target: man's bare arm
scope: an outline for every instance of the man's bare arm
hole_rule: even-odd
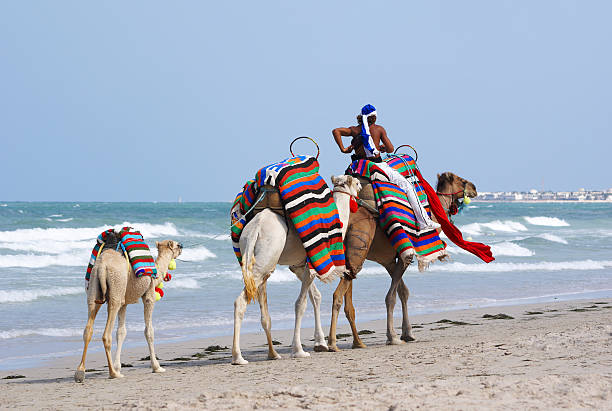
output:
[[[352,136],[352,132],[350,128],[342,127],[340,127],[332,130],[332,134],[341,152],[346,153],[350,153],[353,149],[352,145],[349,145],[346,149],[344,146],[342,140],[342,136]]]
[[[388,137],[385,129],[381,126],[381,140],[382,144],[379,148],[380,151],[389,153],[393,153],[394,149],[394,147]]]

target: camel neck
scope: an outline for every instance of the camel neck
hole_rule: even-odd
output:
[[[333,191],[333,197],[335,202],[339,213],[339,217],[342,225],[342,239],[344,239],[348,226],[350,211],[350,200],[351,196],[347,193],[339,191]]]
[[[158,279],[161,281],[168,270],[168,266],[170,262],[172,259],[172,255],[168,250],[164,250],[158,254],[158,256],[156,260],[156,263],[158,271]]]

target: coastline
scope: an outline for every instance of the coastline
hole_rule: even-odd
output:
[[[612,331],[612,299],[607,298],[489,307],[410,316],[416,341],[398,346],[386,346],[385,320],[360,323],[357,329],[375,331],[362,337],[368,348],[357,350],[350,349],[352,338],[341,337],[338,343],[341,353],[313,353],[312,348],[312,329],[302,329],[303,342],[311,357],[303,359],[290,358],[292,330],[272,330],[282,360],[266,361],[267,351],[263,332],[241,335],[244,358],[251,362],[244,366],[230,366],[232,336],[227,336],[156,345],[156,350],[166,374],[151,374],[148,361],[140,361],[149,353],[145,346],[125,349],[122,357],[123,363],[132,365],[123,368],[124,380],[109,380],[102,351],[88,355],[85,384],[74,384],[73,375],[79,358],[75,356],[60,358],[41,367],[0,372],[0,378],[21,373],[25,378],[1,380],[0,400],[4,407],[66,409],[89,407],[114,409],[133,407],[146,409],[163,405],[173,410],[193,406],[201,408],[300,408],[307,404],[316,408],[332,408],[341,405],[364,409],[395,407],[401,409],[425,406],[440,408],[472,407],[501,408],[520,405],[539,408],[562,407],[589,407],[604,408],[612,389],[612,353],[608,350]],[[482,316],[503,313],[512,319],[489,319]],[[348,325],[339,325],[339,335],[350,333]],[[229,348],[214,352],[204,350],[213,345]],[[396,315],[395,327],[401,324]],[[151,388],[143,391],[143,383]]]

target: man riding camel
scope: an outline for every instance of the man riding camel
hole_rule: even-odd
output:
[[[387,135],[386,130],[382,126],[375,124],[377,118],[375,106],[368,104],[361,109],[361,113],[357,117],[358,126],[336,128],[331,132],[342,153],[356,153],[350,156],[352,161],[363,159],[374,161],[386,173],[390,180],[404,191],[413,210],[420,230],[440,228],[440,225],[432,220],[419,200],[414,186],[402,175],[383,161],[380,155],[381,152],[392,153],[394,148]],[[345,148],[341,137],[352,137],[350,145]]]

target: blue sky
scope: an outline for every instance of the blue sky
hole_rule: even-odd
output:
[[[330,2],[210,2],[108,1],[0,2],[0,78],[1,200],[62,201],[176,201],[229,201],[258,168],[286,157],[291,139],[304,134],[315,138],[321,146],[321,173],[326,179],[345,170],[349,158],[338,151],[331,137],[331,128],[351,125],[362,104],[373,103],[394,145],[413,144],[419,151],[419,166],[432,183],[436,173],[450,170],[474,182],[479,190],[556,190],[612,187],[612,175],[609,157],[612,152],[612,59],[610,51],[612,3],[604,1],[482,1]],[[307,143],[295,145],[303,155],[314,152]]]

